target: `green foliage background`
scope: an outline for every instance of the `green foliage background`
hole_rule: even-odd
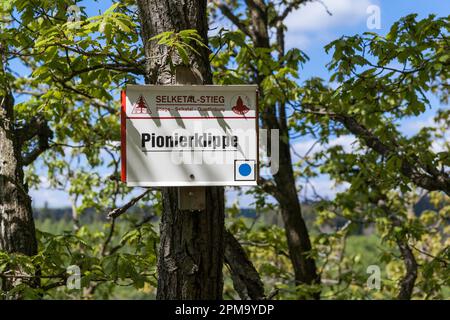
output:
[[[431,106],[426,94],[434,94],[444,103],[448,103],[450,51],[449,45],[450,17],[430,16],[419,21],[415,14],[396,22],[386,36],[370,33],[337,39],[324,48],[333,54],[329,65],[330,79],[313,78],[299,84],[300,67],[309,59],[299,48],[290,49],[281,57],[273,50],[254,47],[242,31],[222,30],[209,40],[215,84],[253,83],[253,67],[264,77],[261,87],[265,99],[260,101],[261,111],[270,106],[281,104],[290,110],[289,126],[293,134],[313,137],[323,146],[333,137],[353,134],[358,142],[352,152],[346,152],[342,146],[331,147],[306,156],[293,165],[297,176],[306,179],[326,174],[337,184],[347,183],[350,187],[332,199],[320,199],[310,210],[310,226],[314,256],[317,260],[322,282],[320,286],[295,286],[283,227],[265,220],[270,212],[277,212],[277,206],[267,201],[267,193],[260,187],[248,191],[255,197],[259,220],[240,217],[238,205],[228,209],[226,227],[238,238],[262,277],[268,295],[276,299],[294,299],[319,290],[323,299],[388,299],[396,297],[405,269],[398,247],[399,242],[410,246],[418,263],[419,274],[412,297],[416,299],[449,299],[449,227],[450,211],[448,169],[450,163],[448,133],[450,109],[436,111],[435,126],[425,127],[412,137],[403,136],[398,127],[399,120],[420,115]],[[88,208],[101,218],[132,196],[131,190],[119,182],[119,105],[114,99],[125,84],[142,82],[145,72],[139,22],[131,0],[117,2],[101,15],[90,17],[82,10],[80,21],[66,21],[67,1],[38,0],[32,5],[23,0],[5,1],[0,13],[8,18],[0,33],[0,42],[5,53],[26,67],[28,74],[18,76],[5,59],[1,60],[0,88],[22,96],[15,106],[15,127],[22,128],[34,118],[43,117],[55,133],[49,149],[27,168],[26,181],[30,188],[41,183],[37,168],[45,170],[51,188],[68,191],[73,203],[74,222],[37,220],[39,253],[32,257],[0,252],[0,274],[14,268],[29,275],[40,273],[42,285],[36,289],[23,282],[1,296],[9,299],[19,292],[27,299],[45,298],[54,299],[155,298],[158,233],[157,221],[161,214],[161,195],[156,191],[147,193],[138,205],[147,209],[147,216],[127,214],[110,221],[95,219],[93,223],[83,223],[82,218]],[[170,64],[189,64],[188,55],[201,40],[193,29],[162,34],[152,39],[182,58]],[[373,264],[378,265],[383,273],[381,290],[368,289],[366,267]],[[69,277],[66,268],[71,265],[80,266],[82,290],[68,290],[65,285]],[[410,209],[426,193],[436,210],[427,210],[417,217]],[[225,298],[237,298],[225,266]],[[353,235],[360,224],[375,228],[371,236]],[[442,142],[445,150],[435,153],[431,147],[434,141]],[[37,141],[28,141],[23,147],[25,155],[32,150]],[[337,224],[338,218],[346,223]]]

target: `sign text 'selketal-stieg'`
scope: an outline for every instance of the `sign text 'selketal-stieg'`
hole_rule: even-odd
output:
[[[232,85],[228,86],[202,85],[165,86],[143,85],[129,85],[122,93],[121,131],[122,139],[122,180],[129,186],[233,186],[256,185],[258,177],[258,132],[257,89],[256,85]]]

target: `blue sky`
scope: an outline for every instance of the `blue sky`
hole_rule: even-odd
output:
[[[330,56],[325,53],[323,48],[326,44],[343,35],[352,35],[369,31],[385,34],[389,31],[391,25],[400,18],[411,13],[417,13],[422,18],[433,13],[441,16],[450,15],[450,0],[324,0],[324,4],[332,14],[331,17],[326,11],[323,5],[316,3],[304,5],[289,15],[286,22],[288,29],[286,36],[286,44],[287,48],[297,47],[306,52],[310,59],[304,66],[301,75],[302,81],[316,75],[327,80],[329,76],[325,65],[330,61]],[[31,191],[34,207],[42,207],[46,201],[52,207],[69,206],[70,202],[67,194],[62,191],[55,191],[45,188],[45,181],[40,189]],[[422,125],[429,124],[437,108],[442,107],[436,99],[431,99],[433,107],[418,118],[406,120],[400,125],[405,134],[411,134],[417,131]],[[324,196],[332,197],[338,189],[334,189],[332,182],[325,177],[319,177],[312,182],[318,192]],[[252,200],[249,196],[241,195],[234,191],[227,190],[227,201],[229,205],[234,202],[239,201],[240,206],[247,207],[251,206]],[[376,5],[380,10],[380,29],[369,29],[367,23],[373,11],[366,11]],[[98,10],[104,10],[109,6],[109,1],[102,1],[94,7],[87,6],[92,1],[83,1],[90,16],[98,14]],[[301,154],[308,150],[312,142],[306,139],[295,142],[295,149]],[[350,137],[341,137],[329,143],[334,144],[338,143],[350,148],[354,138]]]

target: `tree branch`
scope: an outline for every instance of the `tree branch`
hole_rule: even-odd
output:
[[[277,187],[274,183],[273,181],[265,179],[261,177],[259,177],[259,181],[258,185],[261,187],[263,191],[271,195],[277,199],[278,200],[280,199],[281,195]]]
[[[37,144],[30,152],[22,156],[22,165],[27,166],[33,162],[44,152],[50,148],[49,142],[53,137],[53,133],[49,126],[47,121],[41,117],[36,117],[31,120],[29,124],[20,129],[16,131],[19,137],[19,142],[21,145],[37,136],[38,139]]]
[[[141,199],[145,196],[152,191],[152,189],[148,189],[140,195],[134,198],[123,206],[112,210],[108,213],[107,217],[110,219],[114,219],[118,217],[124,213],[131,207],[134,205]]]
[[[234,287],[242,300],[246,300],[250,299],[255,300],[265,299],[264,288],[263,284],[258,273],[240,244],[227,229],[224,234],[225,248],[225,262],[230,268],[232,278]]]
[[[305,3],[314,1],[316,0],[294,0],[286,6],[279,16],[275,18],[275,22],[284,21],[289,14],[294,10],[298,9],[300,5],[305,4]],[[328,9],[327,12],[329,13]]]
[[[19,140],[20,143],[22,144],[34,138],[47,124],[46,120],[41,116],[36,116],[32,118],[31,119],[31,120],[22,127],[16,129],[15,131]]]
[[[357,121],[354,117],[343,115],[336,115],[331,117],[340,122],[352,133],[364,141],[366,145],[381,155],[388,157],[395,156],[401,159],[401,163],[400,172],[411,179],[416,185],[430,191],[435,191],[439,190],[444,192],[448,195],[450,195],[450,176],[444,172],[441,172],[433,168],[425,167],[416,159],[413,163],[408,159],[397,152],[397,144],[394,140],[390,144],[383,143],[380,139],[364,126]],[[416,167],[420,167],[425,173],[419,172]]]
[[[240,30],[245,34],[250,37],[252,37],[252,34],[249,28],[245,25],[243,21],[242,21],[235,15],[233,13],[230,7],[229,8],[226,4],[219,0],[215,0],[214,2],[216,6],[220,9],[223,15],[229,20]]]
[[[406,273],[400,282],[400,290],[397,296],[398,300],[410,300],[412,295],[415,284],[417,277],[418,269],[418,265],[414,255],[406,240],[399,239],[397,238],[396,242],[399,249],[406,269]]]
[[[77,76],[87,72],[103,69],[107,70],[111,70],[123,72],[129,72],[133,73],[137,75],[143,75],[145,74],[145,70],[141,68],[138,67],[138,64],[134,65],[129,65],[117,63],[110,63],[108,64],[102,64],[85,68],[78,70],[73,71],[72,73],[62,80],[62,81],[66,82]]]
[[[401,237],[396,234],[395,240],[401,254],[402,259],[405,266],[406,272],[400,281],[400,289],[396,299],[403,300],[410,300],[412,296],[413,291],[416,281],[418,273],[418,264],[414,255],[408,243],[408,239],[405,237]],[[376,204],[381,208],[391,221],[394,227],[401,227],[402,223],[400,219],[392,212],[387,204],[388,199],[385,195],[381,195]]]
[[[398,152],[398,144],[393,140],[388,143],[384,142],[367,128],[359,122],[356,118],[352,116],[327,112],[324,108],[320,108],[313,106],[303,105],[303,112],[310,113],[321,116],[327,116],[333,120],[342,124],[349,131],[364,142],[370,148],[386,158],[395,156],[401,160],[400,172],[418,186],[429,191],[442,191],[450,196],[450,177],[446,172],[440,171],[427,165],[421,164],[417,157],[412,156],[413,160],[409,159]]]

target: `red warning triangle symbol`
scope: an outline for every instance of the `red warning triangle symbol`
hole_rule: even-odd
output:
[[[132,113],[133,114],[151,114],[151,112],[144,97],[141,95],[140,94],[139,98],[133,106]]]

